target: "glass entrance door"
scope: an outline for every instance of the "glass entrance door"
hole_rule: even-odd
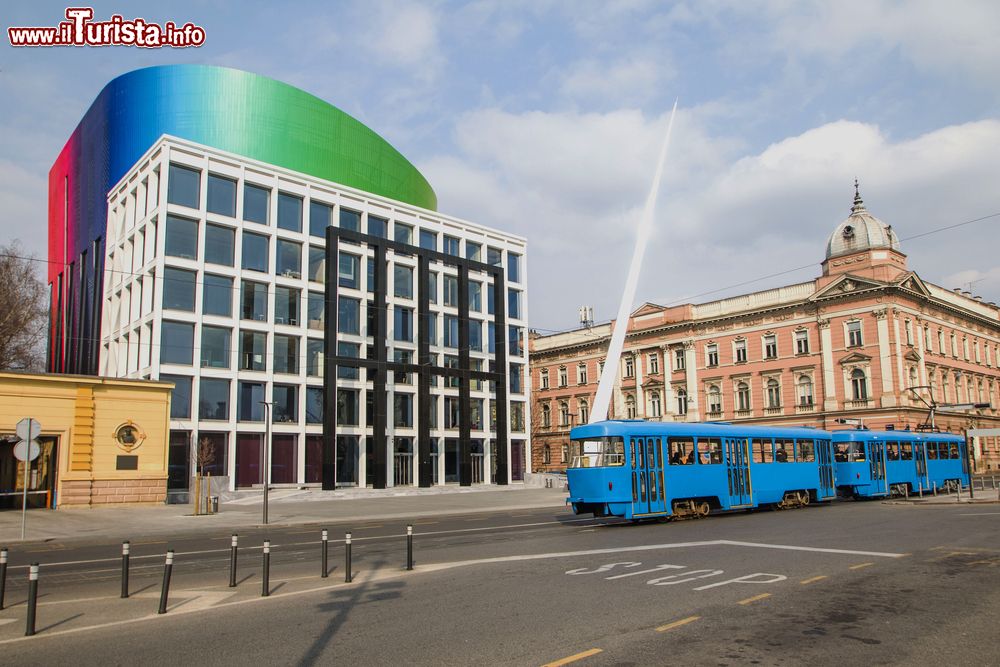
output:
[[[664,494],[663,455],[660,438],[640,438],[630,439],[630,452],[635,463],[633,470],[633,515],[639,515],[664,513],[666,509]]]

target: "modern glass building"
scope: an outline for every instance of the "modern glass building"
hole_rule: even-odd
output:
[[[525,239],[436,213],[436,196],[426,180],[402,155],[361,123],[319,99],[276,81],[232,69],[173,65],[140,70],[115,79],[100,94],[50,172],[50,276],[53,312],[49,354],[49,370],[174,381],[170,426],[170,488],[186,490],[199,442],[214,452],[208,469],[235,489],[261,484],[267,469],[273,484],[373,485],[504,483],[521,479],[528,458],[524,331],[527,300]],[[330,226],[344,234],[332,249],[326,246]]]

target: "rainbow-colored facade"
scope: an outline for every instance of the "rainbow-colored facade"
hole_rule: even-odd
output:
[[[97,97],[69,139],[49,173],[49,279],[52,302],[48,369],[53,372],[93,374],[97,371],[107,199],[109,191],[162,135],[174,136],[434,211],[437,197],[427,180],[406,158],[367,126],[317,97],[279,81],[239,70],[202,65],[171,65],[135,70],[110,81]]]

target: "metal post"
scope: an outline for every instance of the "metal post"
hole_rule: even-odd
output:
[[[937,487],[936,482],[937,481],[933,482],[933,494],[936,498],[937,494]]]
[[[974,500],[974,481],[971,475],[970,476],[969,493],[969,497],[970,501]],[[961,489],[961,480],[959,480],[959,489]]]
[[[323,529],[321,539],[321,578],[328,578],[328,530]]]
[[[35,635],[37,596],[38,589],[39,563],[31,563],[29,573],[29,579],[28,602],[26,628],[25,636],[31,636]]]
[[[8,563],[8,549],[5,547],[0,548],[0,610],[4,609],[4,603],[6,582],[6,578]]]
[[[236,587],[237,554],[238,548],[238,535],[234,533],[231,539],[230,570],[230,574],[229,587]]]
[[[991,482],[992,488],[996,489],[997,487],[996,478],[995,476],[991,476]]]
[[[170,582],[173,564],[174,554],[174,550],[171,549],[166,552],[166,558],[159,606],[157,614],[165,614],[167,610],[167,606]]]
[[[413,545],[412,541],[413,537],[413,530],[412,525],[407,525],[407,559],[406,570],[413,570]]]
[[[923,497],[923,493],[922,480],[918,480],[918,494],[921,499]]]
[[[262,586],[262,597],[266,597],[269,596],[269,577],[270,555],[270,541],[265,539],[263,546],[263,563]]]
[[[352,567],[351,563],[352,559],[352,534],[347,531],[345,538],[345,558],[346,562],[345,577],[345,583],[351,583],[352,579]]]
[[[268,500],[271,460],[271,422],[270,413],[271,403],[264,401],[259,402],[265,406],[265,433],[264,466],[263,481],[264,485],[263,502],[263,524],[268,525]]]
[[[129,570],[130,548],[130,542],[126,540],[122,544],[121,584],[121,598],[129,598]]]
[[[955,490],[956,496],[956,502],[961,502],[961,484],[959,483]]]

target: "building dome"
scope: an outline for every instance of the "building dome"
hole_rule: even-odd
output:
[[[900,249],[898,237],[890,226],[868,212],[859,194],[857,181],[855,181],[855,196],[850,215],[836,227],[828,240],[826,252],[826,259],[854,253],[866,250],[882,248],[896,250]]]

